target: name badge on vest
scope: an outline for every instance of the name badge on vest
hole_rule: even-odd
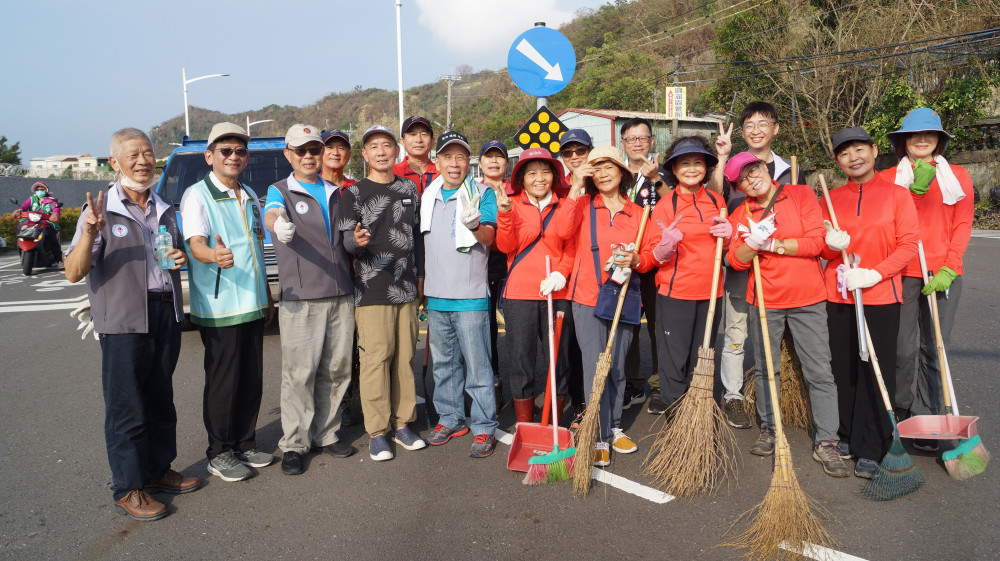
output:
[[[254,236],[260,240],[264,240],[264,231],[262,223],[260,210],[257,204],[252,204],[252,210],[254,221],[252,228]]]
[[[304,201],[299,201],[295,206],[295,210],[300,214],[306,214],[309,210],[309,204]]]
[[[113,235],[120,238],[125,237],[128,233],[128,227],[122,224],[117,224],[112,227],[112,231]]]
[[[401,202],[404,207],[407,206],[411,206],[413,203],[412,199],[408,198],[405,198],[401,200]]]

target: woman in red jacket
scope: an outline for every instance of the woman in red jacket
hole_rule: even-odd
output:
[[[658,322],[655,342],[658,352],[660,397],[668,413],[688,389],[704,332],[710,300],[716,299],[717,304],[723,293],[723,283],[719,281],[716,294],[710,294],[717,238],[724,238],[724,246],[728,246],[733,230],[729,222],[719,214],[727,206],[722,195],[706,189],[705,182],[719,161],[706,140],[699,136],[677,138],[665,151],[664,166],[666,183],[675,187],[656,204],[651,217],[655,245],[650,256],[657,263],[656,283],[658,290],[656,298],[656,315]],[[722,314],[716,314],[713,320],[711,345],[715,345],[715,335]]]
[[[920,235],[933,279],[927,287],[923,285],[919,259],[912,259],[902,272],[902,302],[897,347],[895,405],[898,417],[905,420],[910,414],[933,415],[940,413],[942,394],[929,306],[924,295],[935,293],[944,343],[948,345],[962,291],[963,257],[970,240],[974,213],[974,192],[971,177],[963,167],[948,163],[943,155],[951,136],[943,130],[940,116],[930,108],[917,108],[905,116],[899,130],[887,134],[901,160],[897,166],[880,172],[883,179],[908,188],[916,208]],[[939,441],[914,439],[913,447],[926,451],[937,451]]]
[[[877,472],[879,459],[887,452],[892,439],[892,432],[870,363],[859,359],[858,331],[852,290],[860,289],[869,331],[889,395],[893,395],[895,387],[895,361],[900,318],[900,306],[903,300],[901,273],[917,253],[917,215],[910,193],[877,174],[873,167],[878,151],[868,132],[858,126],[841,130],[833,138],[833,151],[838,165],[848,177],[848,183],[830,192],[831,201],[840,227],[851,236],[845,251],[860,258],[853,268],[844,266],[839,248],[827,247],[821,256],[828,261],[825,272],[828,304],[827,311],[833,372],[838,391],[840,426],[838,433],[842,442],[841,457],[856,456],[854,475],[869,479]],[[829,212],[823,207],[824,218],[829,219]]]
[[[555,229],[550,223],[561,201],[553,191],[553,186],[562,179],[563,167],[546,149],[534,148],[524,152],[513,170],[511,184],[514,195],[508,197],[505,192],[497,191],[498,212],[497,249],[507,255],[508,276],[503,290],[505,321],[511,328],[506,332],[512,351],[511,388],[518,422],[533,422],[537,347],[540,340],[544,345],[548,336],[546,295],[552,294],[554,310],[566,312],[563,329],[573,329],[566,287],[576,250],[576,238],[565,240],[555,235]],[[566,394],[569,366],[567,358],[569,337],[561,337],[556,370],[557,390],[557,410],[561,412]],[[547,255],[551,261],[551,273],[547,275],[545,261]]]
[[[730,221],[745,234],[744,239],[731,243],[726,262],[736,271],[750,269],[755,255],[759,260],[770,347],[777,357],[786,324],[791,331],[802,366],[803,377],[808,387],[815,427],[813,458],[823,465],[824,472],[833,477],[847,477],[850,472],[840,456],[837,432],[839,427],[837,388],[832,371],[823,271],[819,256],[826,248],[821,208],[812,189],[804,185],[778,185],[769,175],[767,165],[749,152],[743,152],[732,158],[725,166],[725,177],[737,188],[747,194],[747,198],[732,214]],[[748,314],[749,330],[753,337],[756,364],[754,379],[757,409],[761,420],[761,435],[750,449],[753,454],[765,456],[773,454],[775,439],[772,403],[768,389],[762,330],[759,317],[755,275],[750,274],[745,298],[752,308]],[[839,249],[847,235],[838,230],[830,238]]]
[[[607,146],[593,149],[588,162],[594,169],[593,175],[586,179],[584,190],[575,186],[561,203],[554,220],[557,234],[565,240],[576,239],[576,249],[569,287],[576,333],[583,355],[584,389],[588,396],[593,386],[598,357],[605,350],[612,321],[594,316],[601,284],[610,279],[607,269],[614,268],[648,271],[653,265],[651,237],[647,228],[638,248],[629,247],[636,241],[643,209],[627,199],[627,190],[632,184],[632,175],[616,147]],[[623,367],[633,330],[631,325],[620,322],[617,327],[610,369],[600,403],[600,435],[595,445],[594,466],[610,465],[609,442],[625,453],[636,450],[636,445],[622,431],[620,426],[625,378]]]

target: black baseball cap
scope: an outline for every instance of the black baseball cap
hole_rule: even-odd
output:
[[[471,149],[467,139],[465,136],[455,131],[447,131],[438,138],[436,146],[436,152],[440,152],[445,147],[452,144],[459,144],[462,146],[471,154]]]
[[[350,148],[350,142],[348,134],[346,132],[339,130],[335,129],[329,131],[325,130],[321,131],[321,138],[324,145],[328,143],[330,139],[335,138],[343,140]]]
[[[866,130],[860,127],[849,127],[841,130],[832,136],[832,143],[834,154],[838,151],[841,146],[849,142],[856,141],[861,141],[869,144],[873,143],[871,136]]]
[[[412,116],[404,120],[401,130],[400,136],[404,135],[413,125],[418,124],[424,125],[430,133],[431,137],[433,137],[433,129],[430,122],[426,118],[418,116]]]

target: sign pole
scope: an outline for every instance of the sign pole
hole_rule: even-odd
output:
[[[547,97],[536,97],[536,111],[548,105]],[[546,22],[535,22],[533,27],[546,27]]]

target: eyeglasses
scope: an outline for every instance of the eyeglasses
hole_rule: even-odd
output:
[[[624,143],[629,144],[645,143],[654,137],[650,135],[643,135],[641,136],[635,135],[629,136],[622,139]]]
[[[228,158],[235,153],[237,157],[242,158],[246,157],[248,154],[248,149],[240,147],[240,148],[221,147],[216,149],[224,158]]]
[[[307,152],[313,156],[318,156],[322,151],[324,147],[300,148],[285,147],[290,151],[299,157],[304,157]]]
[[[585,156],[589,153],[590,149],[586,147],[581,147],[574,149],[564,149],[560,151],[560,155],[564,158],[569,158],[573,156]]]
[[[449,162],[453,161],[457,163],[462,163],[467,161],[471,158],[469,156],[462,154],[446,154],[442,155],[438,155],[437,158],[445,162]]]
[[[742,187],[746,186],[748,184],[749,180],[759,178],[761,174],[761,169],[762,165],[758,164],[751,169],[746,175],[738,179],[737,184]]]
[[[749,122],[745,123],[742,127],[742,130],[749,132],[752,132],[758,130],[764,132],[770,129],[776,122],[775,121],[763,120],[765,121]]]

